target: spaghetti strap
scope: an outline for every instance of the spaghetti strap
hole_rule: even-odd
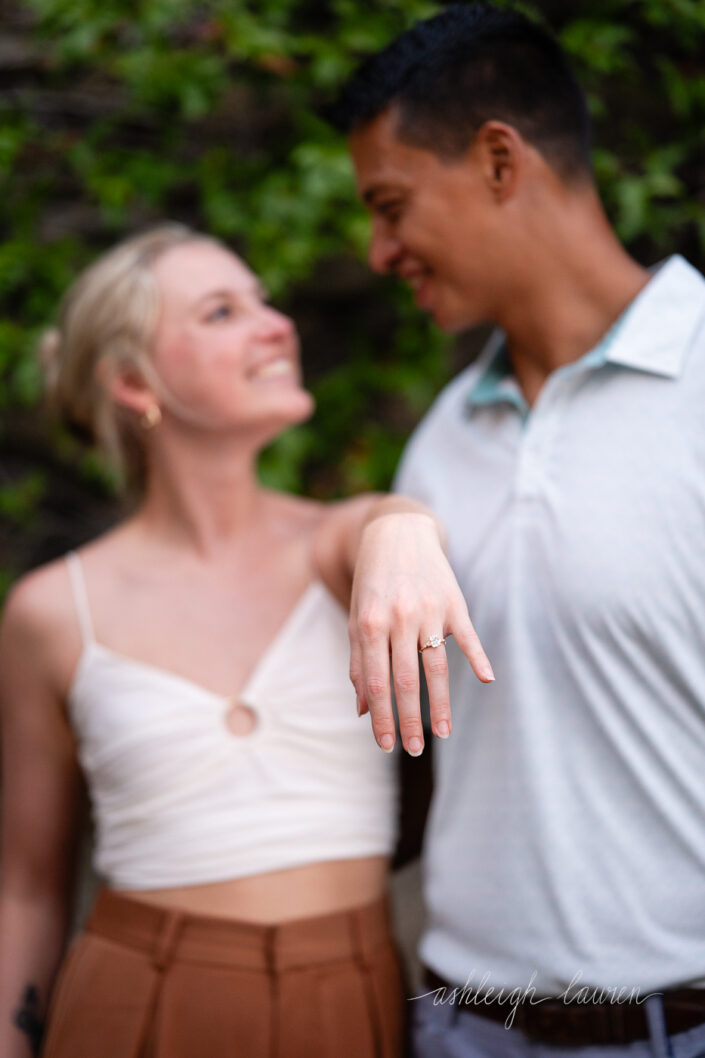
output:
[[[86,644],[94,641],[94,631],[80,557],[75,551],[70,551],[66,556],[74,602],[80,625],[83,642]]]

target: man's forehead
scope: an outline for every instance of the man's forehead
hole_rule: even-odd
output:
[[[349,137],[349,147],[355,170],[358,192],[366,203],[371,204],[376,196],[390,190],[395,190],[409,186],[418,167],[420,155],[426,153],[403,142],[396,136],[396,114],[389,108],[368,124],[352,132]]]

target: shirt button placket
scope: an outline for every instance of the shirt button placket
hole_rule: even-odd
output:
[[[546,383],[544,388],[529,415],[523,430],[518,457],[516,483],[516,496],[519,501],[535,500],[545,493],[549,483],[546,478],[553,440],[560,416],[559,405],[565,389],[560,378],[552,377]]]
[[[538,420],[531,421],[526,426],[519,453],[516,483],[516,493],[518,501],[527,501],[537,498],[541,490],[542,466],[542,435],[541,424]]]

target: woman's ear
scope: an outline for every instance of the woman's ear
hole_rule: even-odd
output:
[[[109,369],[105,361],[101,361],[97,366],[97,376],[101,384],[106,388],[115,404],[132,411],[141,418],[154,406],[158,406],[159,402],[153,390],[148,386],[138,368],[132,365],[124,365],[115,369]]]
[[[474,139],[472,149],[480,163],[486,183],[493,196],[499,203],[512,197],[516,192],[521,174],[525,152],[525,142],[516,129],[505,123],[492,120],[482,125]]]

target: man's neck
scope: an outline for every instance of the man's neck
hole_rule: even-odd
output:
[[[533,404],[549,374],[562,365],[575,361],[596,346],[648,282],[651,274],[631,258],[615,238],[596,197],[571,213],[563,213],[533,235],[533,251],[524,258],[532,263],[523,282],[516,285],[498,322],[505,331],[515,374],[528,404]]]

